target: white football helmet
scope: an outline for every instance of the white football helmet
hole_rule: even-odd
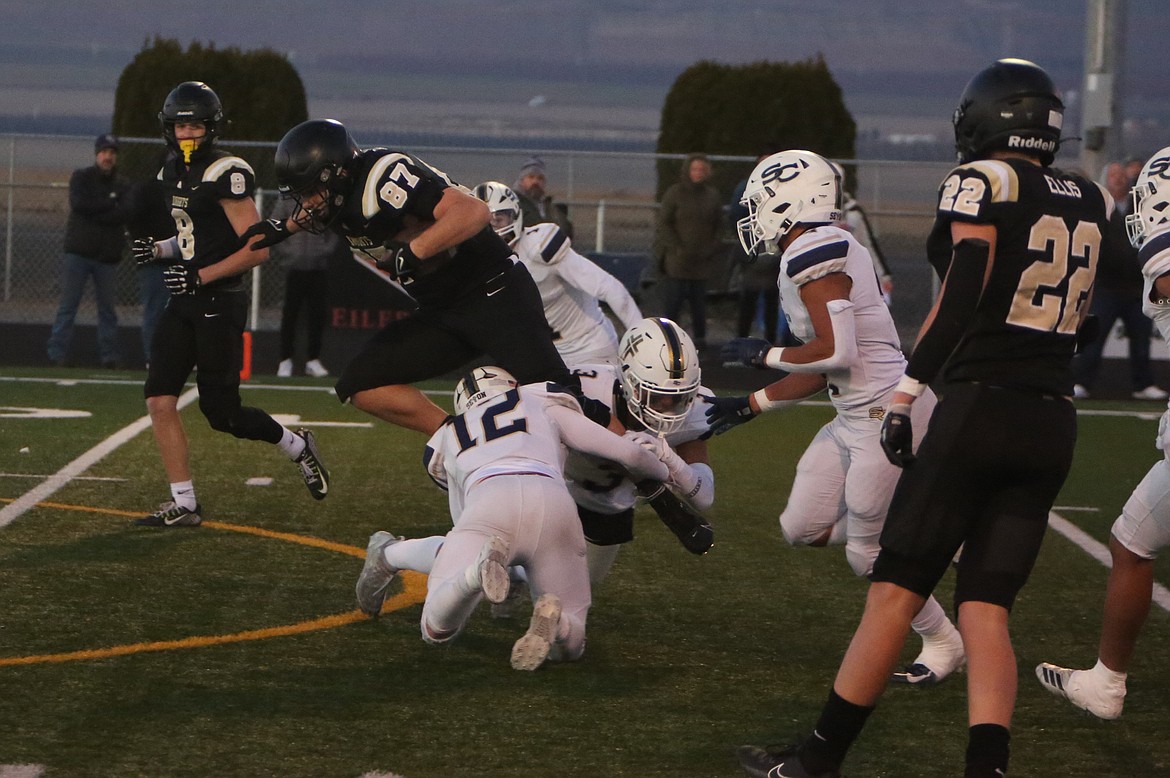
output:
[[[470,408],[511,389],[516,388],[519,384],[513,376],[502,368],[491,366],[481,366],[473,369],[460,379],[455,388],[454,402],[456,414],[463,414]]]
[[[487,181],[474,188],[474,195],[488,205],[491,216],[491,225],[494,231],[513,248],[523,234],[523,224],[522,211],[519,199],[513,190],[504,184],[496,181]]]
[[[646,318],[626,331],[619,344],[620,378],[628,409],[651,432],[664,436],[680,428],[686,417],[700,385],[701,375],[698,354],[690,336],[673,321],[663,318]]]
[[[1131,191],[1131,209],[1125,220],[1128,236],[1134,248],[1140,248],[1147,238],[1165,229],[1170,222],[1170,147],[1165,147],[1154,154],[1144,165],[1137,178]]]
[[[748,215],[736,223],[738,235],[745,252],[752,257],[762,254],[778,254],[780,240],[797,224],[836,222],[842,219],[842,179],[833,164],[818,154],[802,150],[789,150],[773,154],[758,163],[750,175],[740,202],[748,209]]]

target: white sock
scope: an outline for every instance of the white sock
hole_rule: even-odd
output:
[[[948,644],[961,643],[961,637],[956,629],[949,620],[942,606],[932,595],[926,601],[922,608],[912,621],[912,626],[915,632],[921,636],[925,644]]]
[[[277,444],[291,460],[297,459],[305,449],[306,445],[304,439],[290,430],[282,427],[283,431],[281,441]]]
[[[428,575],[432,570],[435,558],[446,537],[441,535],[417,539],[409,539],[387,546],[383,551],[384,560],[392,567],[398,570],[410,570]]]
[[[172,498],[177,505],[193,511],[197,506],[197,501],[192,480],[170,483]]]
[[[602,546],[591,543],[586,543],[586,556],[590,582],[591,586],[596,586],[602,582],[607,575],[617,557],[622,544],[607,545]]]
[[[1089,671],[1102,686],[1106,688],[1114,688],[1119,687],[1124,689],[1127,677],[1127,673],[1114,671],[1109,668],[1098,658],[1096,665]]]

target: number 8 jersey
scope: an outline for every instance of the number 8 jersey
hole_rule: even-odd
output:
[[[1114,201],[1104,188],[1080,175],[1011,158],[976,161],[953,169],[940,186],[936,219],[927,243],[928,259],[942,280],[953,257],[951,227],[954,222],[993,225],[997,231],[991,276],[986,280],[974,320],[943,369],[946,382],[976,382],[1038,391],[1055,395],[1071,395],[1073,380],[1068,367],[1075,349],[1075,333],[1094,281],[1102,240]]]
[[[242,244],[222,205],[221,200],[241,200],[253,197],[255,186],[254,172],[246,161],[223,150],[212,148],[205,154],[199,154],[188,167],[177,154],[171,154],[157,176],[165,188],[168,207],[175,222],[181,261],[202,268],[215,264],[237,251]],[[240,275],[207,284],[207,289],[235,288],[239,286]]]

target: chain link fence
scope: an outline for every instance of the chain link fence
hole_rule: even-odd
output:
[[[73,170],[93,164],[92,137],[0,135],[0,201],[4,209],[0,264],[0,322],[51,324],[57,308],[63,235],[68,211],[68,180]],[[611,152],[538,151],[546,166],[551,194],[570,208],[576,250],[611,268],[629,264],[643,311],[649,316],[662,312],[655,291],[656,272],[651,258],[655,216],[656,166],[659,161],[681,159],[681,155]],[[911,341],[929,307],[935,287],[924,256],[925,239],[931,225],[936,186],[949,167],[946,163],[869,161],[848,162],[854,169],[857,199],[864,205],[876,230],[895,281],[892,310],[906,343]],[[531,150],[415,147],[408,150],[467,186],[496,179],[511,185]],[[713,341],[733,335],[739,278],[738,247],[729,224],[726,256],[710,288],[709,327]],[[253,282],[253,329],[277,330],[286,276],[277,262],[255,268]],[[118,269],[118,313],[121,326],[139,326],[141,319],[136,271],[129,255]],[[157,139],[123,138],[120,157],[139,160],[137,175],[153,174],[146,160],[155,159],[162,146]],[[222,146],[270,164],[274,144],[223,141]],[[262,214],[267,214],[277,199],[271,181],[265,181],[262,165],[256,165],[261,180],[257,198]],[[88,293],[76,318],[79,326],[96,323],[96,309]],[[749,158],[712,156],[713,165],[737,165],[747,174],[755,160]]]

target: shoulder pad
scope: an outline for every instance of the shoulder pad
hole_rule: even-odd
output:
[[[1105,217],[1107,221],[1115,210],[1116,203],[1110,192],[1101,184],[1097,182],[1094,182],[1102,195],[1105,206]]]
[[[535,394],[539,394],[545,402],[570,408],[578,413],[582,412],[580,403],[576,396],[569,388],[554,382],[547,382],[541,385],[526,385],[520,389],[530,389]]]
[[[1165,231],[1146,240],[1139,251],[1139,259],[1142,266],[1142,271],[1145,277],[1154,280],[1170,271],[1170,231]]]
[[[797,237],[784,253],[784,271],[798,286],[834,272],[844,272],[850,247],[850,239],[847,233],[839,229],[812,229]]]
[[[981,196],[974,198],[991,202],[1013,202],[1019,199],[1019,181],[1015,169],[1004,160],[976,160],[954,168],[944,181],[944,188],[947,181],[956,176],[962,181],[962,179],[974,177],[983,182],[986,187],[990,189],[990,195],[986,197]],[[946,209],[949,210],[958,210],[958,208]]]
[[[525,232],[535,244],[535,248],[541,260],[547,264],[558,264],[569,254],[571,242],[563,230],[557,225],[553,223],[541,223],[525,230]]]
[[[244,199],[253,195],[255,188],[255,178],[253,170],[247,162],[240,157],[232,156],[226,156],[211,162],[204,171],[202,177],[202,182],[212,184],[212,188],[220,199]]]

